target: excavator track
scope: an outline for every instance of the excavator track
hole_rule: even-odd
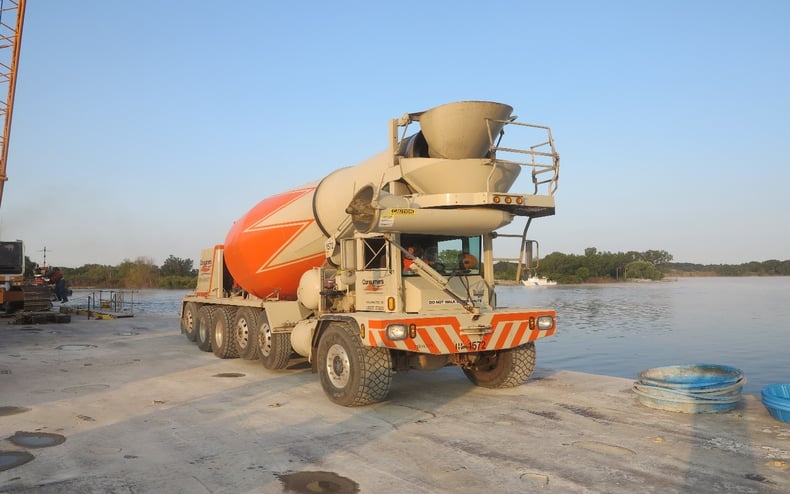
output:
[[[52,305],[51,297],[52,293],[50,286],[23,286],[20,287],[24,294],[22,310],[29,312],[47,311],[51,309]]]

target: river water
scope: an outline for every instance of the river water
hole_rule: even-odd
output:
[[[587,372],[635,379],[642,370],[654,367],[703,363],[727,365],[742,369],[747,379],[743,393],[758,394],[764,385],[773,382],[790,383],[790,277],[682,278],[677,281],[527,288],[518,286],[498,288],[499,305],[556,308],[558,329],[554,336],[537,341],[538,366]]]
[[[640,371],[654,367],[703,363],[727,365],[741,369],[747,377],[744,393],[758,394],[764,385],[773,382],[790,383],[790,277],[682,278],[677,281],[539,287],[497,286],[499,305],[550,308],[556,309],[558,329],[555,335],[536,342],[539,367],[571,370],[636,379]],[[134,292],[134,312],[178,315],[180,301],[187,290],[141,290]],[[87,297],[88,292],[75,291],[73,300]]]

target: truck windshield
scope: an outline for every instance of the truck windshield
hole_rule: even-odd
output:
[[[401,238],[401,244],[414,255],[425,261],[440,273],[447,275],[457,274],[476,275],[481,274],[481,238],[477,236],[469,237],[465,236],[409,235],[404,234]],[[405,258],[403,275],[408,276],[417,274],[411,269],[411,262]]]

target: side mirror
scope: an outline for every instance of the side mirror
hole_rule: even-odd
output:
[[[529,271],[537,269],[539,266],[539,245],[538,241],[534,240],[525,240],[523,248],[524,260],[524,264],[525,268]]]

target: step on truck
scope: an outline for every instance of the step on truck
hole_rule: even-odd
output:
[[[521,237],[521,258],[528,264],[533,241],[526,238],[531,219],[554,214],[559,162],[549,127],[519,122],[510,105],[481,101],[461,101],[390,120],[387,150],[354,166],[338,169],[320,180],[262,200],[232,226],[223,244],[201,250],[196,291],[184,297],[181,306],[181,331],[202,350],[223,358],[259,359],[267,370],[284,369],[292,358],[308,359],[328,399],[342,406],[360,406],[386,399],[395,372],[438,369],[450,365],[458,366],[473,384],[496,389],[517,386],[529,380],[536,363],[535,341],[555,333],[555,311],[547,308],[497,307],[494,274],[494,247],[497,231],[519,218],[526,220]],[[510,191],[519,175],[527,173],[528,191]]]

